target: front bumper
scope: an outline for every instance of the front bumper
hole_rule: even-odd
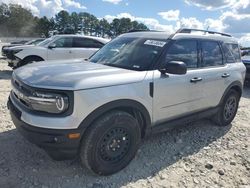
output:
[[[16,68],[14,67],[18,67],[19,63],[21,60],[16,58],[15,59],[11,59],[7,58],[6,61],[8,62],[8,66],[11,67]]]
[[[45,150],[53,159],[58,160],[74,159],[77,156],[81,138],[73,139],[71,139],[67,136],[71,133],[81,133],[81,131],[77,129],[70,130],[66,129],[49,129],[36,127],[28,124],[21,120],[21,117],[22,113],[19,109],[14,106],[10,98],[9,99],[7,105],[11,115],[12,120],[18,131],[29,141]]]
[[[7,51],[5,48],[5,46],[3,46],[1,52],[2,56],[5,57],[6,57]]]
[[[13,52],[8,52],[10,51],[6,52],[6,61],[8,62],[8,66],[16,68],[14,67],[18,67],[19,63],[21,60],[22,59],[20,59],[13,54]]]

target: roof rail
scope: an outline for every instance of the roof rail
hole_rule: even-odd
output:
[[[142,29],[134,29],[130,30],[126,33],[137,32],[161,32],[163,31],[154,30],[144,29],[146,30]]]
[[[204,32],[204,34],[208,33],[209,34],[217,34],[228,37],[233,37],[229,34],[218,32],[211,31],[199,29],[191,29],[184,28],[177,30],[176,34],[177,33],[191,33],[193,31],[197,31]]]
[[[135,32],[142,32],[149,31],[151,30],[138,29],[131,29],[133,30],[129,30],[128,33]]]

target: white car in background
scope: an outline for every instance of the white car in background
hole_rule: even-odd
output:
[[[35,46],[24,46],[12,47],[9,52],[7,56],[7,60],[10,67],[16,68],[33,62],[49,60],[55,60],[70,59],[83,58],[87,59],[109,41],[109,39],[106,39],[97,37],[77,35],[56,35],[47,39]]]

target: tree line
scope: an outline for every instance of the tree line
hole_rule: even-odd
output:
[[[0,6],[0,37],[48,37],[51,33],[64,34],[70,34],[83,33],[87,35],[92,35],[104,37],[114,37],[130,30],[148,30],[147,26],[142,23],[138,23],[137,21],[132,21],[128,18],[115,19],[110,23],[104,18],[99,20],[96,16],[86,12],[79,12],[81,13],[74,12],[70,13],[64,10],[63,10],[58,13],[53,17],[49,18],[45,16],[39,17],[33,15],[30,10],[26,9],[19,5],[15,4],[9,4],[9,5],[2,3]]]

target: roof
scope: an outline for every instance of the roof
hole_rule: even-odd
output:
[[[212,34],[207,34],[191,33],[192,34],[186,33],[188,34],[184,33],[178,33],[173,36],[173,39],[185,39],[189,38],[200,39],[207,39],[221,41],[229,43],[238,43],[237,39],[233,38],[235,37],[220,36],[222,35]]]
[[[220,33],[214,32],[202,32],[202,30],[196,31],[197,32],[183,33],[179,33],[177,32],[173,34],[167,33],[169,32],[157,31],[149,31],[131,32],[120,35],[120,37],[126,36],[127,37],[139,37],[143,38],[160,39],[170,39],[168,38],[175,39],[189,39],[187,38],[204,39],[217,40],[229,43],[238,43],[237,39],[227,34]]]
[[[124,37],[122,36],[131,37],[137,37],[135,38],[139,37],[143,38],[160,39],[168,39],[170,37],[170,33],[166,32],[156,31],[141,31],[139,32],[131,32],[120,35],[119,37]]]

